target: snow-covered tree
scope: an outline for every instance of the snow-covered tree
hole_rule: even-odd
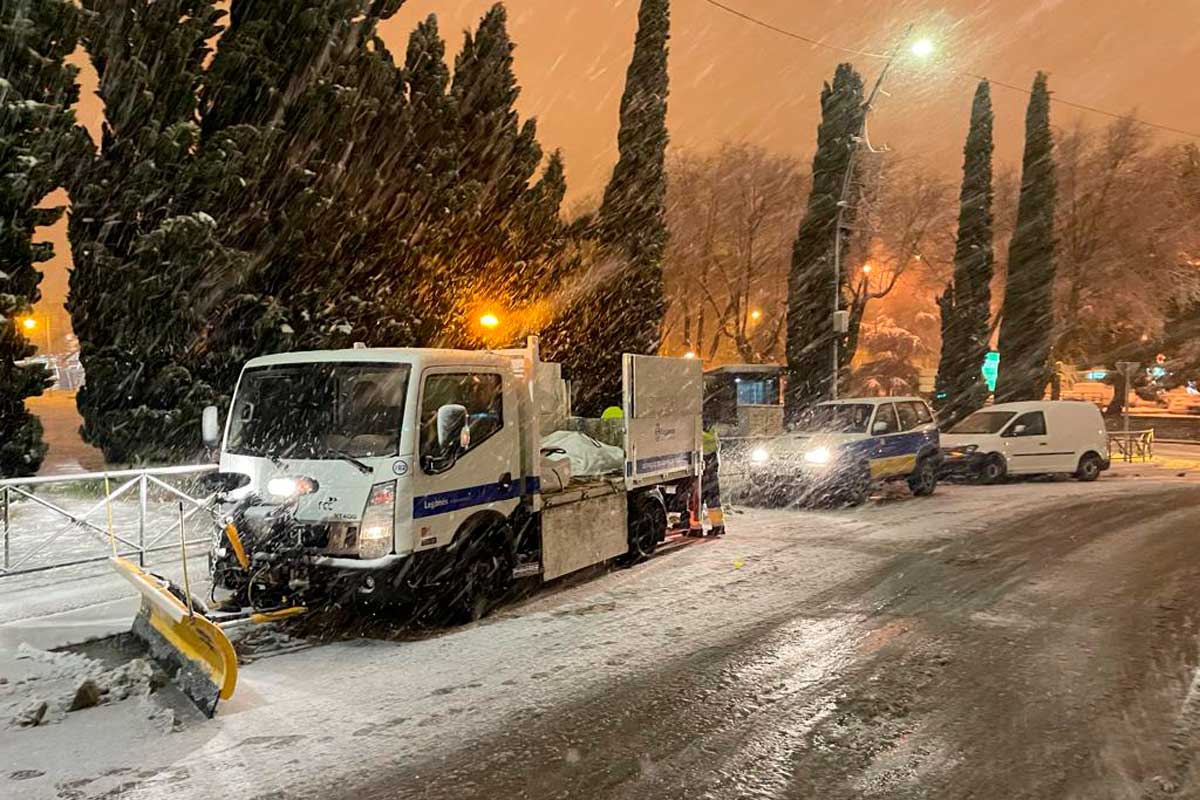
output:
[[[42,393],[49,380],[46,370],[39,365],[19,363],[36,352],[21,325],[39,299],[42,274],[36,267],[52,258],[52,245],[33,241],[36,228],[54,223],[63,213],[62,207],[38,207],[49,194],[66,183],[73,169],[87,156],[89,145],[85,133],[76,123],[71,107],[78,97],[77,70],[64,62],[76,46],[80,19],[77,8],[65,0],[40,0],[36,2],[0,0],[0,137],[0,371],[0,477],[26,476],[37,472],[46,452],[40,421],[26,409],[25,399]]]
[[[981,408],[989,395],[980,368],[989,349],[991,309],[991,285],[994,269],[992,157],[993,151],[993,115],[988,81],[981,81],[977,88],[972,108],[970,126],[964,150],[964,165],[954,262],[953,278],[939,298],[942,324],[942,346],[936,385],[938,407],[943,423],[949,425]]]
[[[1053,298],[1055,279],[1055,218],[1057,186],[1054,157],[1054,139],[1050,124],[1050,96],[1045,73],[1039,72],[1035,78],[1026,116],[1026,136],[1016,228],[1009,248],[1007,280],[999,342],[1001,358],[995,396],[1000,402],[1040,399],[1050,379],[1050,357],[1055,327]]]
[[[821,94],[822,119],[818,128],[817,149],[813,160],[811,188],[806,212],[795,240],[788,286],[786,355],[788,376],[785,414],[793,420],[809,405],[828,396],[832,380],[831,350],[834,339],[831,298],[834,292],[833,263],[839,200],[863,118],[863,80],[852,65],[844,63],[837,67],[832,83],[826,83]],[[842,296],[841,308],[847,308],[849,287],[847,272],[843,268],[837,290]],[[852,220],[856,197],[851,197],[846,221]],[[848,247],[848,239],[843,239],[843,246]]]
[[[548,347],[560,356],[579,387],[578,403],[581,410],[596,412],[618,400],[621,352],[656,354],[659,348],[665,303],[663,287],[662,262],[667,239],[665,153],[668,138],[666,116],[669,79],[667,66],[670,19],[668,0],[641,0],[634,49],[620,106],[617,161],[595,221],[595,233],[603,249],[603,264],[590,264],[589,269],[604,269],[605,275],[548,336]]]

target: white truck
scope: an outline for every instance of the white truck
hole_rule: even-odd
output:
[[[245,477],[227,484],[228,523],[217,534],[211,558],[214,593],[227,592],[225,605],[267,609],[298,605],[316,593],[451,607],[458,618],[479,618],[506,593],[516,578],[538,576],[545,581],[615,558],[637,560],[650,554],[667,533],[668,513],[696,494],[701,475],[702,375],[698,360],[625,354],[623,364],[623,420],[605,425],[615,432],[624,454],[614,473],[563,478],[562,461],[542,453],[543,438],[554,431],[589,428],[587,422],[571,416],[570,389],[557,364],[541,361],[536,336],[522,349],[490,351],[435,349],[357,349],[278,354],[250,360],[241,373],[222,434],[216,407],[204,410],[204,437],[210,446],[220,445],[220,476]]]

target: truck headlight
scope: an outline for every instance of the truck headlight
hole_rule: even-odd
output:
[[[807,463],[816,464],[827,464],[830,460],[831,454],[828,448],[820,447],[805,452],[804,459]]]
[[[769,452],[764,448],[760,447],[754,449],[751,454],[751,459],[753,463],[760,464],[766,463],[769,459]]]
[[[393,547],[395,499],[395,480],[373,485],[364,510],[359,535],[358,555],[361,559],[368,560],[380,558],[392,552]]]
[[[267,490],[269,494],[276,497],[289,498],[313,493],[319,488],[318,483],[313,479],[302,477],[277,477],[269,480],[267,484]]]

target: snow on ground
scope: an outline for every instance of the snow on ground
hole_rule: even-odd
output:
[[[1102,498],[1165,483],[1159,478],[1103,480],[1095,484],[1043,482],[991,487],[950,486],[928,499],[887,496],[857,510],[826,512],[748,510],[730,515],[728,538],[688,542],[631,569],[566,579],[478,624],[403,641],[360,640],[331,643],[298,643],[243,667],[237,693],[210,722],[182,706],[169,690],[55,715],[50,724],[23,727],[0,718],[0,796],[93,798],[119,791],[121,797],[245,797],[263,792],[318,791],[366,774],[374,764],[402,764],[452,751],[504,729],[506,720],[543,714],[724,642],[733,632],[779,618],[780,607],[860,577],[913,542],[934,546],[981,530],[998,519],[1083,496]],[[40,649],[126,628],[137,605],[117,576],[93,575],[17,588],[0,578],[0,683],[0,705],[14,716],[35,700],[61,704],[70,689],[45,679],[46,657],[16,659],[22,643]],[[799,664],[852,658],[835,634],[854,627],[853,612],[832,608],[827,618],[788,620],[805,646],[793,654]]]

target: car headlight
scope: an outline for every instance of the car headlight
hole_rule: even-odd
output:
[[[765,448],[760,447],[753,450],[751,454],[751,459],[753,463],[760,464],[766,463],[769,459],[769,454]]]
[[[390,481],[373,485],[364,510],[358,541],[358,553],[360,558],[366,560],[381,558],[392,552],[393,548],[395,497],[395,481]]]
[[[978,450],[979,445],[975,444],[972,444],[959,448],[960,452],[967,454],[973,453]]]
[[[314,493],[319,487],[318,483],[313,479],[302,477],[277,477],[269,480],[267,484],[267,490],[270,495],[283,498],[289,498]]]
[[[820,447],[804,452],[804,459],[807,463],[816,464],[827,464],[830,460],[831,454],[828,448]]]

